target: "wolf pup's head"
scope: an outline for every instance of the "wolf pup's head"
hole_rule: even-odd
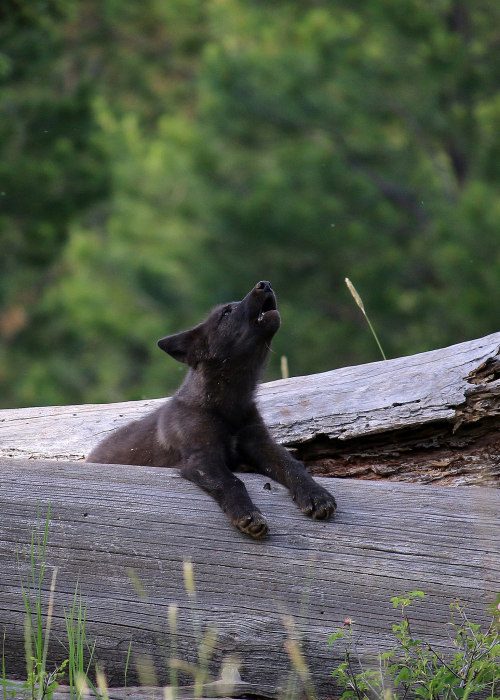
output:
[[[211,312],[204,322],[187,331],[166,337],[158,341],[159,347],[177,360],[194,367],[205,361],[227,362],[231,360],[242,360],[257,355],[267,354],[270,341],[280,326],[281,321],[277,306],[275,295],[269,281],[261,281],[239,302],[232,302],[218,306]]]

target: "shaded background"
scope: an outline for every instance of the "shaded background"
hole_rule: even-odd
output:
[[[292,375],[306,374],[380,358],[376,346],[343,281],[348,275],[360,293],[388,356],[415,353],[499,330],[500,280],[500,5],[497,0],[336,0],[331,2],[296,0],[3,0],[0,10],[0,402],[3,407],[125,400],[166,395],[178,385],[185,369],[156,349],[156,338],[196,324],[213,304],[240,298],[260,279],[270,279],[277,293],[283,320],[266,378],[279,378],[279,355],[287,354]]]

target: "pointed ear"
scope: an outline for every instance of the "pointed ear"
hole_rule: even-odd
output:
[[[194,346],[199,337],[200,332],[197,326],[195,328],[176,334],[168,336],[159,340],[157,344],[164,351],[178,361],[190,364],[190,361],[193,355]]]

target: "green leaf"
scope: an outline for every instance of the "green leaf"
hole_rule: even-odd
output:
[[[410,677],[410,673],[407,667],[403,667],[400,671],[399,673],[394,680],[395,685],[398,686],[400,683],[408,681]]]
[[[346,633],[344,629],[339,629],[339,630],[331,635],[328,640],[329,645],[333,644],[337,639],[341,639],[345,637]]]

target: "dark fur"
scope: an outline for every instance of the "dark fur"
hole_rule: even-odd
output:
[[[269,353],[271,340],[281,324],[275,296],[268,282],[259,282],[242,301],[219,306],[212,311],[204,322],[191,329],[158,341],[159,347],[176,359],[189,365],[189,370],[184,382],[171,400],[151,414],[116,431],[98,445],[88,458],[88,462],[165,466],[179,465],[182,475],[210,493],[237,528],[255,537],[261,537],[268,532],[267,521],[251,500],[242,481],[233,474],[233,470],[242,464],[285,485],[303,512],[314,518],[329,518],[336,508],[335,499],[309,475],[303,464],[272,439],[255,404],[254,393]]]

